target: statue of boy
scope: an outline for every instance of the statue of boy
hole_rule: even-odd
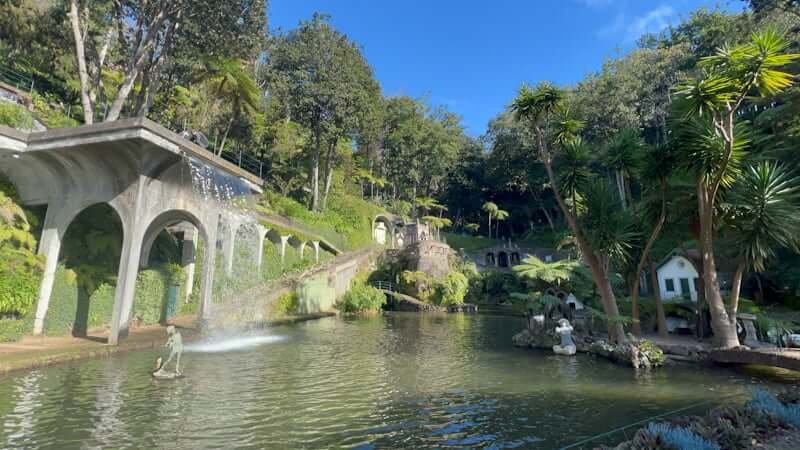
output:
[[[553,348],[554,353],[561,355],[574,355],[576,352],[576,347],[571,335],[573,329],[568,320],[563,318],[558,321],[558,325],[555,330],[560,337],[561,340],[560,345],[554,345]]]
[[[180,376],[180,359],[183,348],[181,335],[174,326],[170,325],[166,329],[168,337],[165,347],[170,348],[170,353],[166,361],[162,364],[157,372],[160,374],[164,374],[164,370],[172,359],[176,357],[175,374]]]

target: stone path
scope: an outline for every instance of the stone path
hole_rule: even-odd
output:
[[[160,325],[151,325],[132,329],[127,337],[121,340],[118,346],[107,345],[108,329],[102,329],[90,330],[87,337],[83,338],[68,336],[28,336],[17,342],[9,343],[0,343],[0,376],[13,371],[43,367],[69,361],[109,355],[116,353],[157,347],[164,344],[166,337],[165,327]],[[190,340],[199,335],[195,325],[195,316],[185,316],[175,318],[170,321],[178,327],[186,340]]]

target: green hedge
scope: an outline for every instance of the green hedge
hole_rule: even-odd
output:
[[[382,208],[353,195],[337,193],[330,193],[327,208],[324,212],[313,212],[308,210],[306,206],[293,199],[283,196],[271,191],[265,191],[261,204],[261,209],[267,212],[285,216],[308,227],[342,250],[352,250],[371,245],[372,241],[372,221],[377,214],[386,213]]]
[[[20,105],[6,101],[0,100],[0,125],[5,125],[14,128],[24,130],[30,130],[34,128],[34,119],[30,112]]]

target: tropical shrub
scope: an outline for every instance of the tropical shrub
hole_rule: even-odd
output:
[[[32,115],[23,107],[17,104],[6,101],[0,101],[0,125],[5,125],[14,128],[25,130],[33,129],[34,125],[34,121]]]
[[[356,283],[343,297],[337,307],[344,313],[358,313],[379,311],[386,301],[385,294],[379,290],[373,287],[363,283]]]
[[[280,296],[276,301],[273,311],[273,315],[278,316],[278,317],[291,315],[296,313],[299,305],[299,296],[296,291],[290,291]]]
[[[429,302],[433,294],[436,281],[433,277],[424,272],[418,271],[410,271],[406,270],[401,273],[400,280],[400,291],[406,294],[416,298],[424,302]]]
[[[16,189],[10,181],[0,175],[0,317],[9,316],[16,318],[25,315],[32,307],[37,295],[42,271],[43,259],[36,255],[36,240],[30,231],[31,227],[26,213],[19,204]]]
[[[467,277],[460,272],[451,272],[443,278],[435,282],[433,292],[432,299],[434,303],[445,306],[462,304],[469,288],[469,281]]]

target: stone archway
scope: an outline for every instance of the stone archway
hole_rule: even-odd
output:
[[[497,255],[497,265],[500,267],[505,268],[509,267],[509,257],[508,253],[504,251],[500,251]]]
[[[373,240],[380,245],[388,245],[393,249],[396,245],[396,230],[395,221],[384,215],[378,215],[372,222],[372,232]]]
[[[488,266],[495,266],[496,264],[496,258],[494,253],[492,252],[488,252],[485,257],[485,265]]]
[[[86,337],[89,329],[104,324],[89,319],[111,319],[116,286],[110,290],[106,288],[118,274],[125,233],[121,216],[114,206],[105,202],[98,202],[77,210],[75,214],[63,218],[63,230],[52,258],[48,258],[40,292],[35,319],[35,334],[43,333],[47,329],[55,330],[60,333],[69,330],[73,336]],[[57,264],[62,264],[67,273],[62,275],[68,278],[55,281]],[[52,289],[58,287],[54,296]]]

